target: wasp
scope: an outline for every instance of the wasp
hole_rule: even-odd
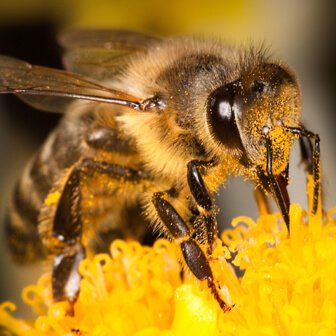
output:
[[[80,277],[78,266],[83,259],[88,248],[99,250],[103,243],[117,237],[143,239],[149,225],[174,242],[179,250],[184,264],[199,281],[205,282],[223,310],[228,312],[231,308],[224,299],[211,267],[211,257],[216,243],[217,229],[216,215],[218,210],[213,198],[217,190],[230,176],[242,176],[254,183],[257,201],[260,208],[268,208],[267,194],[274,197],[289,231],[290,227],[289,214],[290,200],[287,192],[289,155],[294,140],[299,138],[302,157],[307,173],[314,178],[314,197],[312,212],[317,212],[320,178],[320,143],[318,135],[304,128],[301,122],[301,93],[296,75],[287,65],[270,57],[264,48],[237,46],[215,40],[190,37],[158,38],[135,32],[116,30],[84,30],[65,31],[60,40],[65,50],[64,62],[67,70],[59,70],[31,65],[23,61],[4,56],[0,56],[0,93],[13,93],[35,108],[47,111],[65,112],[63,118],[28,164],[15,189],[10,207],[9,222],[6,227],[9,246],[15,258],[24,262],[51,256],[53,260],[52,289],[54,300],[75,301],[79,292]]]

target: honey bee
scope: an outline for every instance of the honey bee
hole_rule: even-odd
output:
[[[65,300],[75,303],[79,290],[80,276],[77,268],[89,247],[98,251],[105,241],[118,237],[142,240],[149,225],[174,242],[179,250],[184,264],[199,281],[205,282],[223,310],[227,311],[232,308],[225,300],[211,268],[211,256],[216,243],[217,229],[216,215],[218,211],[213,195],[229,176],[243,176],[255,184],[257,202],[260,209],[268,209],[267,194],[273,195],[289,231],[289,197],[287,192],[289,155],[294,140],[299,138],[303,162],[308,173],[314,177],[314,199],[312,211],[317,212],[320,179],[319,162],[319,136],[305,129],[301,123],[301,95],[297,78],[293,71],[283,63],[272,59],[263,48],[241,47],[213,40],[187,37],[164,39],[133,32],[116,30],[72,30],[61,35],[61,43],[65,49],[65,71],[36,66],[5,56],[0,56],[0,93],[13,93],[29,104],[41,110],[65,112],[57,128],[50,134],[45,143],[28,164],[15,190],[10,208],[10,220],[6,227],[9,246],[17,260],[30,261],[50,256],[53,260],[52,287],[54,301]]]

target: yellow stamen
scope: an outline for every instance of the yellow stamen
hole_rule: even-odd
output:
[[[80,294],[74,308],[74,316],[67,316],[68,302],[54,303],[51,298],[51,285],[50,274],[43,275],[36,285],[27,286],[23,291],[23,299],[39,315],[34,323],[13,317],[11,313],[16,307],[7,301],[0,306],[0,326],[16,335],[134,335],[138,336],[233,335],[334,335],[336,328],[336,227],[335,219],[336,209],[331,209],[323,218],[320,206],[315,215],[307,214],[297,205],[292,205],[290,210],[291,236],[287,234],[286,227],[279,214],[261,216],[256,222],[246,217],[235,218],[233,228],[223,232],[217,244],[210,261],[215,279],[226,302],[235,305],[230,312],[224,313],[212,296],[205,282],[199,282],[187,271],[181,280],[182,267],[175,246],[166,240],[160,239],[151,247],[142,246],[138,243],[117,240],[112,243],[110,254],[100,254],[84,260],[79,267],[82,277]],[[232,268],[239,268],[242,272],[240,278]],[[312,185],[310,185],[310,198],[312,194]]]

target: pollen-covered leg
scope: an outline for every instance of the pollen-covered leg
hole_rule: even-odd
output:
[[[170,235],[179,246],[182,252],[183,257],[188,267],[195,276],[195,277],[201,281],[207,281],[208,286],[222,309],[225,311],[229,311],[231,307],[227,305],[221,297],[217,287],[216,287],[212,271],[207,257],[201,248],[199,244],[194,238],[194,230],[186,223],[175,209],[165,198],[165,194],[161,192],[154,193],[154,195],[152,200],[157,213],[162,223]]]
[[[301,154],[303,163],[305,164],[307,173],[313,176],[314,182],[314,192],[312,210],[313,214],[315,214],[317,210],[318,206],[318,201],[320,189],[320,139],[318,135],[314,133],[304,130],[304,132],[301,132],[300,143]],[[311,140],[313,137],[316,143],[313,145]]]
[[[320,138],[318,134],[309,131],[303,128],[287,127],[287,130],[294,134],[299,136],[302,161],[305,163],[308,174],[313,176],[314,184],[313,200],[312,209],[312,213],[316,214],[318,206],[319,197],[320,191]],[[314,144],[312,143],[311,139],[314,139]]]
[[[207,231],[208,254],[212,254],[213,247],[215,239],[217,234],[216,208],[211,196],[207,189],[200,172],[200,167],[207,165],[210,163],[193,160],[188,163],[187,168],[187,177],[188,183],[191,193],[195,200],[199,209],[201,218],[199,218],[204,224]]]
[[[313,172],[313,145],[310,138],[309,138],[305,136],[301,136],[299,139],[300,148],[301,156],[302,163],[305,165],[305,170],[310,174],[314,173]]]
[[[89,159],[85,159],[77,166],[73,167],[64,186],[62,193],[58,202],[51,233],[52,237],[51,241],[53,246],[48,246],[55,252],[53,267],[53,297],[55,301],[66,300],[70,302],[74,302],[78,296],[81,277],[78,270],[79,263],[85,258],[85,249],[82,243],[82,236],[83,226],[81,210],[81,183],[85,183],[86,178],[95,174],[103,174],[114,180],[122,179],[135,182],[139,181],[142,177],[141,172],[134,169],[104,162],[100,162]]]
[[[78,296],[81,277],[79,273],[78,268],[80,261],[84,259],[85,255],[85,250],[81,243],[82,229],[82,223],[80,209],[81,196],[80,189],[80,169],[75,168],[71,173],[64,188],[58,204],[54,220],[53,229],[53,236],[62,248],[59,249],[60,252],[55,254],[53,264],[52,282],[53,296],[55,301],[65,300],[66,299],[70,302],[74,302]]]
[[[58,301],[67,299],[70,303],[74,303],[76,300],[79,292],[79,288],[81,277],[79,273],[78,268],[80,263],[85,257],[85,248],[79,244],[71,247],[71,252],[66,253],[61,253],[54,256],[53,265],[52,281],[53,297],[55,301]]]

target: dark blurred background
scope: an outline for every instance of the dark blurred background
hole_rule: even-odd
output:
[[[204,1],[190,0],[184,1],[172,0],[168,1],[142,0],[117,1],[111,0],[0,0],[0,53],[24,59],[34,64],[61,68],[61,50],[57,44],[57,33],[68,26],[114,27],[139,30],[160,35],[198,34],[216,36],[236,42],[266,41],[275,56],[288,62],[297,72],[301,82],[304,100],[303,105],[303,121],[307,128],[321,135],[322,164],[325,193],[324,202],[327,209],[335,204],[335,144],[336,136],[335,127],[336,49],[335,40],[336,28],[334,15],[336,7],[332,2],[309,0],[294,0],[272,1],[268,0]],[[40,112],[28,107],[13,96],[0,96],[0,155],[2,163],[0,167],[0,185],[2,192],[0,204],[0,216],[3,218],[13,185],[23,169],[25,163],[57,122],[60,115]],[[9,300],[19,303],[22,287],[36,281],[45,266],[40,265],[19,267],[12,263],[5,247],[3,234],[1,229],[0,240],[0,301]],[[233,179],[220,191],[219,200],[221,207],[221,223],[227,226],[235,215],[246,215],[256,218],[257,214],[252,194],[252,186],[237,179]],[[306,208],[305,177],[302,170],[298,166],[298,149],[295,145],[292,157],[290,194],[293,202],[298,202]],[[26,313],[19,304],[19,313]]]

